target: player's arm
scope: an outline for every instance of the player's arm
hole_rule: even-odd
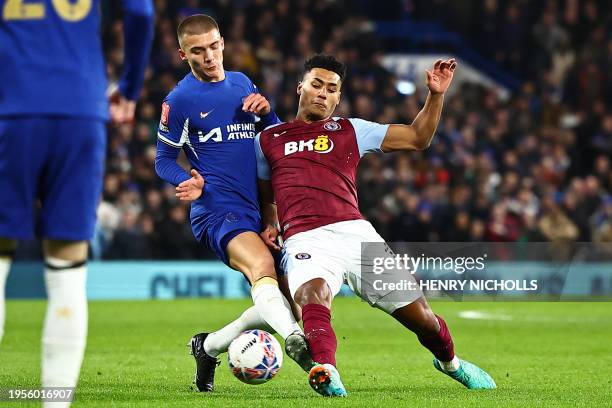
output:
[[[280,250],[277,241],[280,231],[277,213],[277,207],[274,198],[271,182],[267,180],[258,179],[258,183],[260,198],[260,203],[262,218],[262,231],[260,235],[268,247],[276,250]]]
[[[180,148],[170,146],[158,139],[157,144],[157,149],[155,161],[155,168],[156,172],[160,178],[169,183],[177,186],[184,181],[188,180],[189,176],[185,170],[177,162],[178,157],[180,152]]]
[[[260,235],[268,247],[280,251],[280,247],[276,244],[280,229],[278,220],[277,211],[272,185],[270,179],[270,170],[269,165],[260,145],[260,132],[255,138],[255,148],[257,163],[257,170],[260,204],[262,219],[262,231]]]
[[[257,124],[258,129],[263,130],[269,126],[282,122],[271,108],[269,101],[261,94],[259,92],[258,88],[248,79],[252,93],[245,98],[243,102],[243,111],[254,113],[259,116],[261,120]]]
[[[176,197],[183,201],[192,201],[197,199],[202,195],[205,182],[203,178],[195,169],[191,169],[189,174],[177,163],[177,159],[180,152],[180,149],[168,145],[158,139],[157,146],[157,150],[155,162],[155,169],[158,176],[167,182],[176,186]]]
[[[191,201],[200,197],[202,193],[204,185],[204,180],[200,174],[193,168],[189,175],[177,162],[179,154],[184,144],[187,140],[189,136],[189,119],[182,114],[180,99],[169,96],[162,105],[162,111],[158,131],[157,149],[155,163],[155,169],[158,176],[167,182],[176,186],[176,195],[180,200],[187,201]]]
[[[115,123],[131,122],[134,117],[136,103],[142,87],[146,68],[153,39],[153,29],[154,12],[152,0],[121,0],[124,14],[124,40],[125,44],[124,55],[124,68],[117,88],[110,91],[111,117]]]
[[[444,95],[452,80],[454,71],[457,65],[455,59],[445,60],[446,61],[439,60],[435,63],[432,71],[427,70],[427,84],[429,91],[425,104],[414,120],[411,125],[394,124],[389,126],[380,149],[384,152],[402,151],[411,150],[422,150],[428,148],[432,140],[439,122],[443,105]]]

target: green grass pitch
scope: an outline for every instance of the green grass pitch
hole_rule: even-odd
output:
[[[315,394],[307,384],[305,375],[288,359],[275,379],[264,385],[250,386],[236,380],[227,368],[226,356],[222,354],[222,364],[217,370],[216,391],[206,394],[194,392],[191,383],[194,365],[185,344],[196,331],[212,330],[234,318],[250,303],[246,300],[195,299],[171,301],[120,301],[90,302],[89,340],[74,406],[125,407],[209,407],[213,406],[276,407],[338,406],[389,407],[401,406],[424,407],[577,407],[612,406],[612,303],[432,302],[433,311],[444,316],[453,334],[458,355],[485,368],[496,380],[499,389],[491,391],[470,391],[433,369],[429,352],[420,346],[415,337],[386,315],[353,298],[338,298],[334,303],[333,323],[338,339],[338,365],[349,394],[347,399],[326,399]],[[0,346],[0,387],[39,387],[40,334],[45,305],[43,301],[8,301],[5,339]],[[469,311],[482,319],[465,319],[459,313]],[[17,407],[17,403],[0,402],[0,406]]]

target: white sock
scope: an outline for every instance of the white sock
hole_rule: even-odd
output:
[[[245,330],[254,329],[261,329],[273,333],[275,332],[260,316],[255,306],[252,306],[244,311],[240,317],[219,330],[209,334],[204,343],[204,349],[208,355],[215,357],[224,352],[226,352],[232,340]]]
[[[453,372],[459,369],[460,364],[459,359],[455,355],[452,360],[448,362],[445,362],[438,360],[442,369],[447,372]]]
[[[0,343],[2,340],[4,332],[5,314],[5,286],[6,282],[9,272],[11,264],[12,258],[5,256],[0,256]]]
[[[251,292],[254,303],[260,316],[278,333],[285,339],[291,334],[301,330],[292,313],[291,308],[287,300],[283,295],[278,286],[278,283],[273,278],[262,278],[254,284]]]
[[[74,263],[54,258],[46,257],[47,266],[44,272],[48,298],[48,303],[43,331],[42,364],[42,387],[76,387],[86,344],[87,328],[86,269],[85,265],[69,267]],[[69,407],[69,403],[46,403],[42,406],[55,407]]]

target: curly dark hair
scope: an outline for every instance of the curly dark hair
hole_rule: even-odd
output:
[[[335,58],[334,56],[321,54],[317,54],[304,62],[304,75],[310,71],[314,68],[321,68],[337,73],[340,77],[341,81],[343,82],[346,75],[346,65]]]

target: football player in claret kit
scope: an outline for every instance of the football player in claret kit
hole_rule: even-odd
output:
[[[375,254],[361,253],[361,243],[366,242],[385,242],[369,223],[363,219],[358,208],[355,180],[357,166],[361,157],[368,152],[384,152],[422,150],[429,146],[440,118],[444,95],[450,84],[457,64],[454,59],[437,61],[427,75],[428,96],[425,104],[411,125],[384,125],[363,120],[331,117],[340,100],[341,87],[346,71],[345,65],[330,56],[316,55],[305,63],[304,77],[298,86],[299,104],[296,120],[270,127],[258,134],[255,142],[260,190],[263,205],[277,208],[284,241],[282,264],[288,274],[290,294],[302,309],[304,331],[313,360],[317,363],[309,372],[309,383],[319,394],[331,396],[347,396],[336,366],[335,354],[337,343],[331,323],[331,305],[343,282],[369,303],[387,313],[416,334],[420,343],[433,353],[434,367],[471,389],[495,389],[495,382],[485,371],[455,355],[451,334],[444,320],[433,313],[421,292],[362,292],[365,281],[361,281],[361,263],[367,264]],[[262,233],[263,240],[272,248],[278,234],[277,220],[264,218],[265,229]]]
[[[180,57],[188,62],[191,70],[166,97],[163,103],[157,143],[156,170],[161,178],[176,186],[176,196],[181,200],[192,202],[190,216],[193,232],[197,240],[211,248],[225,264],[243,273],[252,286],[253,307],[246,310],[238,319],[214,333],[199,333],[191,339],[191,351],[196,361],[195,383],[200,392],[212,391],[214,384],[214,372],[218,362],[217,355],[226,351],[231,341],[243,331],[254,328],[271,328],[284,338],[287,354],[299,363],[304,370],[309,370],[312,364],[302,330],[297,323],[289,303],[280,291],[272,255],[260,236],[261,220],[257,188],[256,159],[254,148],[254,137],[258,126],[263,127],[280,122],[268,103],[248,77],[239,72],[225,71],[223,65],[224,41],[215,20],[208,15],[191,15],[181,22],[177,30]],[[176,161],[181,149],[185,152],[192,168],[189,175]]]

